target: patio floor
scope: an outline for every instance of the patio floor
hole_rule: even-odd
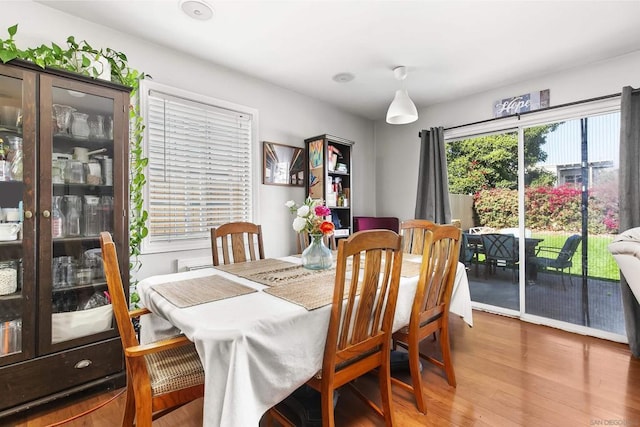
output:
[[[566,274],[563,286],[560,274],[540,272],[535,281],[528,281],[526,287],[526,313],[590,327],[619,334],[625,335],[625,329],[619,281],[588,279],[586,285],[586,293],[583,293],[583,286],[581,278],[574,275],[571,284]],[[480,266],[478,276],[475,275],[475,266],[468,273],[471,297],[472,301],[517,310],[519,309],[519,286],[512,282],[512,270],[498,268],[496,274],[484,279],[484,266]],[[583,295],[586,295],[584,305],[587,309],[583,311]]]

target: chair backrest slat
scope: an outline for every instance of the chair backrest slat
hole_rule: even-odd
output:
[[[227,264],[250,261],[248,260],[264,259],[264,252],[261,226],[247,222],[235,222],[224,224],[219,227],[211,229],[211,238],[213,261],[214,266],[220,265],[221,257],[223,264]],[[222,254],[220,258],[218,246],[219,241]],[[256,254],[256,245],[258,250]]]
[[[458,264],[461,236],[461,229],[451,225],[435,225],[426,234],[425,244],[420,274],[412,311],[411,321],[412,327],[417,327],[434,314],[447,312],[446,306],[450,300]]]
[[[106,276],[108,289],[113,311],[124,348],[139,345],[138,340],[129,315],[129,307],[124,290],[115,246],[111,236],[108,232],[101,232],[100,238],[105,276]]]
[[[330,323],[327,336],[322,374],[335,371],[336,363],[351,360],[361,354],[379,350],[382,341],[390,339],[392,323],[397,299],[402,259],[402,237],[390,230],[372,230],[355,233],[347,239],[339,240],[336,276]]]
[[[427,231],[433,228],[436,224],[431,221],[419,219],[403,220],[400,226],[401,233],[404,239],[404,243],[403,252],[411,254],[422,254],[423,252],[426,234]]]

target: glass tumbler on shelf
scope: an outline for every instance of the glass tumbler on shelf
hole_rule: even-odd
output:
[[[8,295],[16,292],[18,287],[18,262],[14,260],[10,260],[6,261],[0,261],[0,295]]]
[[[63,196],[53,196],[52,201],[51,223],[52,227],[52,238],[59,238],[64,237],[65,223],[65,218],[62,212],[61,208]]]
[[[65,209],[65,235],[70,237],[81,236],[81,219],[80,214],[82,211],[82,201],[80,196],[64,195]]]
[[[53,111],[55,120],[56,130],[56,134],[69,134],[69,126],[71,121],[71,117],[72,113],[76,111],[76,109],[67,105],[53,104]]]
[[[100,233],[101,223],[101,208],[99,204],[99,196],[84,195],[83,220],[83,235],[88,236],[95,236]]]
[[[113,196],[101,196],[99,204],[100,208],[100,221],[101,219],[100,231],[106,231],[110,232],[113,231]]]
[[[23,177],[23,158],[22,141],[22,137],[14,136],[9,138],[9,154],[11,177],[13,181],[22,181]]]
[[[72,184],[85,184],[85,173],[84,166],[82,162],[78,160],[67,160],[66,162],[64,174],[65,183]]]
[[[84,113],[77,112],[73,112],[72,117],[71,132],[74,138],[79,138],[84,139],[89,137],[90,133],[90,129],[88,121],[88,114]]]
[[[89,137],[93,139],[101,139],[105,138],[104,127],[104,117],[101,115],[95,115],[89,118],[89,128],[90,130]]]
[[[4,141],[2,137],[0,137],[0,181],[9,181],[11,177],[10,170],[10,162],[11,161],[7,160],[6,153],[8,147],[5,146]]]

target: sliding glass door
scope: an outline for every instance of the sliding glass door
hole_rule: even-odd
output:
[[[529,314],[624,335],[624,323],[622,314],[618,268],[607,248],[618,228],[618,197],[619,113],[611,113],[530,127],[524,130],[524,216],[525,226],[539,242],[534,250],[528,253],[526,260],[525,304],[524,311]]]
[[[618,268],[607,247],[618,232],[618,178],[620,115],[614,100],[608,100],[606,105],[589,106],[566,114],[554,111],[505,121],[501,131],[500,121],[476,127],[476,132],[455,131],[447,134],[447,158],[453,218],[461,218],[466,244],[465,258],[474,308],[515,316],[523,319],[623,342],[625,334]],[[497,256],[491,254],[495,239],[504,250]]]
[[[516,314],[520,312],[520,288],[518,284],[518,219],[519,215],[518,202],[518,131],[510,130],[451,141],[447,145],[449,188],[470,212],[458,216],[464,219],[463,227],[469,256],[466,263],[469,268],[470,289],[472,301],[481,306],[496,307],[507,312]]]

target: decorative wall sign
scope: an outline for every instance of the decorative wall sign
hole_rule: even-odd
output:
[[[263,141],[263,184],[278,185],[304,186],[304,163],[303,148]]]
[[[532,111],[549,107],[550,91],[547,89],[540,91],[504,99],[495,102],[494,107],[494,117],[502,117]]]

